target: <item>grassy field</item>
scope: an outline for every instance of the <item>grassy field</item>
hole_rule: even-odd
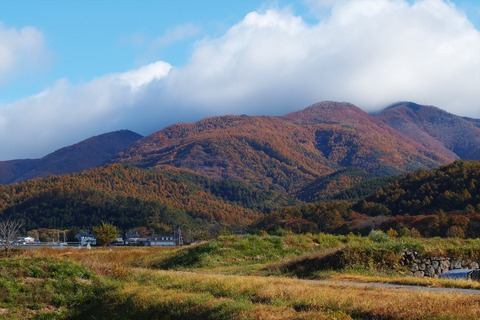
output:
[[[0,319],[480,319],[480,295],[399,290],[305,281],[298,278],[388,282],[444,287],[456,286],[480,289],[479,283],[469,281],[441,281],[437,279],[421,279],[402,276],[401,266],[395,265],[395,256],[404,249],[414,249],[425,255],[444,253],[475,256],[480,248],[479,240],[409,239],[379,239],[371,237],[317,235],[291,235],[281,237],[265,236],[224,236],[214,241],[181,248],[123,247],[85,249],[43,249],[16,251],[14,257],[0,259]],[[341,257],[330,263],[322,262],[325,257],[331,256]],[[307,261],[317,261],[309,265]]]

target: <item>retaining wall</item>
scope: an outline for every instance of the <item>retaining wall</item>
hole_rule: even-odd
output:
[[[418,277],[435,277],[444,272],[454,269],[479,269],[479,262],[466,259],[458,259],[446,257],[421,258],[417,252],[411,251],[405,251],[401,260],[400,261],[401,265],[407,266],[411,275]]]

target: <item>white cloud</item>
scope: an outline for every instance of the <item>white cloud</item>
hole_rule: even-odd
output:
[[[192,24],[183,24],[167,30],[165,34],[160,37],[156,38],[153,43],[153,47],[156,48],[166,46],[176,42],[184,40],[195,36],[199,34],[200,30],[198,27]]]
[[[91,135],[124,128],[147,134],[178,121],[191,121],[205,116],[227,114],[284,114],[323,100],[349,101],[370,112],[400,100],[408,100],[423,104],[435,105],[455,114],[480,118],[480,33],[452,4],[439,0],[428,0],[411,3],[404,1],[365,0],[331,2],[331,15],[315,24],[309,24],[288,10],[271,10],[251,13],[218,38],[208,38],[197,42],[188,63],[180,68],[171,68],[168,64],[160,62],[129,72],[108,75],[78,86],[62,79],[42,94],[16,102],[0,109],[0,158],[5,159],[22,156],[41,156],[62,146],[76,142]]]
[[[191,41],[194,37],[198,36],[201,31],[199,27],[190,23],[185,24],[181,24],[166,30],[165,33],[158,37],[154,38],[150,38],[146,35],[141,33],[135,33],[124,37],[120,39],[120,44],[128,46],[133,46],[137,52],[136,62],[138,66],[148,61],[153,61],[164,52],[171,50],[171,48],[184,41]]]
[[[97,81],[116,83],[120,85],[128,85],[131,89],[136,90],[148,84],[153,81],[158,80],[166,76],[171,68],[170,64],[160,61],[158,62],[149,64],[138,69],[122,73],[117,73],[106,76],[101,78]]]
[[[162,62],[157,62],[138,69],[122,73],[111,74],[95,79],[88,83],[79,85],[73,85],[66,79],[60,79],[50,88],[35,96],[24,99],[0,108],[0,159],[4,160],[8,159],[30,157],[40,157],[59,148],[79,141],[93,135],[123,128],[128,129],[132,128],[141,129],[142,124],[153,126],[151,122],[157,120],[149,118],[151,114],[148,110],[149,106],[142,106],[142,101],[146,93],[145,89],[151,83],[157,81],[168,74],[171,68],[169,64]]]
[[[218,112],[281,114],[317,101],[329,99],[353,102],[369,111],[399,100],[411,100],[421,103],[436,105],[457,114],[480,117],[480,34],[454,6],[439,0],[427,0],[410,4],[405,1],[362,0],[333,2],[332,12],[329,18],[311,26],[288,11],[269,10],[263,13],[252,12],[220,38],[206,40],[199,42],[188,65],[171,73],[167,80],[168,88],[165,93],[166,98],[174,96],[176,103],[198,106]]]
[[[45,65],[45,61],[49,61],[49,54],[45,47],[45,41],[42,33],[34,27],[25,27],[20,29],[12,28],[8,28],[0,22],[0,85],[9,80],[16,78],[21,74],[30,73],[39,69]]]

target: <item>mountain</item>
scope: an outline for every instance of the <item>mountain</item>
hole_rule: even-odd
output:
[[[113,161],[144,168],[161,168],[165,165],[188,169],[215,179],[237,179],[261,188],[279,191],[292,195],[301,194],[303,189],[322,178],[349,167],[359,168],[366,172],[366,176],[377,177],[407,172],[420,168],[430,168],[452,161],[455,157],[429,149],[405,134],[400,133],[375,117],[348,103],[323,102],[311,106],[303,110],[280,117],[268,116],[225,116],[209,118],[190,124],[176,124],[154,133],[140,140],[119,154]],[[363,179],[351,179],[350,182],[340,184],[339,188],[349,188]]]
[[[12,161],[0,161],[0,184],[4,184],[57,174],[63,174],[77,172],[102,165],[110,159],[117,153],[126,148],[143,136],[128,130],[121,130],[92,137],[76,144],[62,148],[40,159],[10,160]]]
[[[412,171],[412,168],[426,167],[441,163],[451,162],[452,158],[441,153],[430,150],[403,134],[399,132],[352,104],[327,101],[315,104],[303,110],[289,114],[285,118],[305,126],[310,126],[314,128],[318,147],[326,157],[344,166],[354,165],[381,176],[390,173],[381,171],[387,168],[391,168],[398,172]],[[337,125],[334,128],[324,124]]]
[[[173,125],[143,138],[137,134],[126,130],[109,133],[91,138],[77,144],[59,150],[40,159],[13,160],[0,162],[0,183],[9,183],[56,174],[76,172],[108,163],[121,163],[133,166],[160,170],[166,166],[187,169],[210,178],[225,181],[234,179],[264,190],[268,190],[309,202],[329,199],[356,198],[374,191],[372,186],[382,186],[382,177],[410,172],[420,168],[432,168],[461,158],[476,158],[479,152],[479,142],[480,120],[458,117],[433,107],[422,106],[411,103],[398,103],[373,116],[348,103],[325,101],[283,116],[222,116],[203,119],[195,123],[182,123]]]
[[[450,157],[474,160],[480,159],[480,120],[457,116],[435,107],[420,105],[410,102],[399,102],[387,108],[376,115],[376,118],[384,122],[393,128],[415,140],[427,148],[446,155]]]
[[[160,231],[179,224],[184,228],[206,228],[212,225],[238,226],[247,224],[261,216],[257,209],[276,208],[289,204],[280,197],[267,191],[257,190],[240,182],[232,181],[226,183],[205,178],[187,170],[170,167],[166,167],[160,171],[150,171],[118,164],[114,164],[72,174],[33,179],[8,185],[0,185],[0,213],[5,216],[24,220],[27,229],[44,227],[55,228],[69,228],[73,226],[87,228],[104,221],[108,221],[123,229],[144,226]]]
[[[233,178],[265,188],[271,188],[279,190],[299,189],[305,180],[312,180],[320,173],[329,173],[333,164],[323,157],[316,149],[310,138],[296,125],[281,118],[273,117],[225,116],[205,119],[193,124],[177,124],[155,133],[139,141],[122,153],[114,161],[145,168],[160,168],[164,165],[186,168],[213,178],[222,179]]]

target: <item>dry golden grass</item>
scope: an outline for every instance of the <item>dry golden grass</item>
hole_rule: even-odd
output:
[[[345,318],[349,315],[355,318],[406,319],[480,319],[480,296],[451,293],[421,292],[404,290],[366,287],[332,284],[314,283],[291,279],[237,276],[222,276],[136,269],[132,281],[139,282],[144,289],[151,287],[169,289],[183,290],[193,293],[207,293],[219,298],[247,299],[256,305],[262,305],[251,311],[255,318],[260,319],[255,313],[256,309],[263,315],[265,306],[282,307],[276,311],[289,316],[284,317],[277,313],[275,319],[291,319],[291,315],[294,310],[296,317],[308,318],[312,312],[318,316],[327,316],[337,314]]]
[[[95,247],[90,250],[74,248],[43,248],[32,250],[25,250],[18,255],[26,257],[53,257],[69,259],[76,261],[88,267],[99,274],[106,275],[111,275],[117,273],[120,275],[124,272],[128,273],[130,266],[140,259],[148,259],[148,257],[157,257],[160,255],[170,253],[181,249],[172,247]]]
[[[366,287],[306,281],[276,277],[234,276],[157,270],[131,267],[139,260],[153,259],[161,255],[168,255],[179,249],[170,248],[135,247],[131,248],[114,247],[110,248],[95,248],[91,250],[67,249],[48,249],[26,250],[20,254],[26,256],[47,256],[62,259],[71,259],[85,265],[97,273],[112,278],[121,283],[116,297],[121,300],[127,297],[134,308],[140,310],[149,310],[159,305],[167,309],[177,304],[186,308],[216,308],[229,311],[229,319],[396,319],[480,319],[480,295],[471,295],[455,293],[443,293]],[[347,280],[403,283],[407,284],[422,283],[431,286],[448,286],[448,284],[432,279],[370,277],[354,275],[342,275],[334,273],[332,277],[338,280]]]

